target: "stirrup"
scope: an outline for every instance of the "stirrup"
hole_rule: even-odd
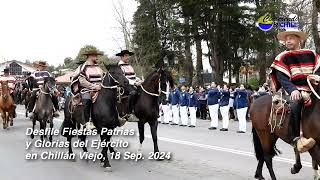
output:
[[[296,145],[298,152],[303,153],[308,151],[309,150],[315,145],[316,141],[312,138],[308,138],[308,139],[304,137],[300,137],[297,141],[296,139]]]
[[[119,123],[119,127],[121,127],[128,121],[124,118],[121,118],[119,115],[118,119]]]
[[[139,122],[139,119],[133,114],[128,114],[128,119],[127,117],[128,122]]]

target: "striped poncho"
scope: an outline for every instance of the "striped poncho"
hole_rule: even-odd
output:
[[[281,72],[289,77],[290,81],[295,85],[298,90],[310,91],[306,80],[308,75],[313,74],[318,70],[320,66],[320,62],[319,55],[312,50],[302,49],[301,50],[285,51],[279,54],[275,59],[271,67],[272,70],[271,75],[273,86],[272,88],[277,91],[282,87],[276,75],[276,70]]]

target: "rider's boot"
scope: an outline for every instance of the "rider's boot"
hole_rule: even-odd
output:
[[[82,99],[84,107],[84,115],[86,123],[85,125],[87,129],[94,129],[96,128],[92,122],[91,117],[91,109],[92,103],[91,99]]]
[[[314,139],[310,138],[308,139],[304,138],[306,137],[300,136],[300,130],[301,112],[303,104],[303,101],[294,101],[290,103],[290,107],[291,109],[289,121],[288,126],[288,136],[290,144],[295,148],[301,153],[308,151],[309,149],[313,147],[315,143]]]
[[[139,120],[133,112],[134,106],[136,104],[138,93],[137,95],[137,91],[134,90],[130,92],[129,99],[129,112],[126,116],[126,118],[128,122],[139,122]]]
[[[32,119],[34,118],[34,111],[33,113],[34,109],[36,100],[36,93],[35,91],[33,92],[32,93],[30,97],[30,100],[28,106],[28,110],[30,114],[29,113],[29,118]]]
[[[59,111],[58,98],[57,97],[53,95],[51,98],[54,106],[53,118],[54,117],[56,118],[59,117]]]

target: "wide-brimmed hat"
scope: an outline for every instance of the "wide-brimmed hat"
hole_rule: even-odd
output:
[[[116,56],[125,56],[123,55],[128,54],[129,56],[134,55],[134,53],[129,51],[130,50],[122,50],[121,52],[116,54]]]
[[[306,34],[303,32],[295,28],[289,28],[287,29],[286,30],[286,31],[279,32],[277,35],[278,40],[282,41],[286,41],[286,36],[289,35],[295,35],[299,37],[300,39],[300,41],[304,41],[306,38]]]
[[[36,67],[40,66],[45,67],[49,66],[48,65],[46,61],[40,60],[39,61],[35,61],[34,63]]]
[[[88,55],[86,56],[91,55],[103,55],[103,52],[100,51],[95,49],[91,49],[93,50],[89,50],[83,53],[83,55]]]

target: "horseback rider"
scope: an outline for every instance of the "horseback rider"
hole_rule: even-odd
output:
[[[47,61],[39,60],[34,63],[37,69],[37,70],[31,73],[30,77],[31,77],[35,80],[35,84],[29,84],[29,88],[30,88],[32,92],[31,94],[30,101],[28,107],[28,111],[31,112],[30,116],[28,116],[32,119],[34,117],[34,113],[33,113],[35,106],[36,101],[37,99],[37,95],[44,83],[44,78],[48,77],[52,77],[52,76],[46,69],[48,65],[46,62]],[[53,115],[55,117],[59,117],[58,109],[59,110],[58,104],[58,100],[57,96],[53,94],[51,97],[52,102],[54,106],[54,110]]]
[[[5,81],[9,82],[8,83],[8,85],[11,97],[12,97],[13,100],[14,98],[13,93],[15,88],[16,82],[15,76],[14,78],[11,74],[10,76],[9,68],[7,67],[2,71],[4,72],[3,76],[0,77],[0,82]],[[14,108],[14,118],[16,117],[16,113]]]
[[[129,95],[129,112],[127,116],[128,122],[138,122],[139,120],[134,114],[133,109],[134,111],[134,106],[136,102],[138,94],[136,90],[138,88],[135,86],[140,86],[142,82],[139,78],[137,78],[133,68],[129,63],[129,56],[135,55],[134,54],[134,53],[127,50],[122,50],[121,52],[116,54],[116,56],[118,56],[121,58],[118,64],[121,68],[125,76],[128,80],[129,81],[129,85],[133,87],[129,89],[132,89]]]
[[[289,122],[288,127],[288,134],[289,142],[295,147],[297,147],[297,143],[307,146],[312,143],[310,140],[300,136],[300,130],[301,112],[302,108],[307,101],[309,97],[303,95],[310,91],[307,82],[307,76],[313,74],[320,75],[319,63],[318,56],[313,50],[305,49],[301,49],[300,43],[306,39],[306,34],[303,32],[296,29],[287,29],[286,31],[280,32],[277,36],[278,40],[285,42],[287,50],[279,54],[275,59],[271,66],[272,70],[271,75],[275,90],[278,90],[281,86],[290,96],[290,106],[291,110]]]

